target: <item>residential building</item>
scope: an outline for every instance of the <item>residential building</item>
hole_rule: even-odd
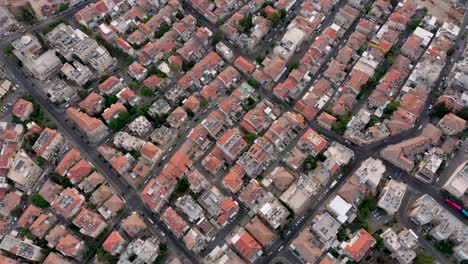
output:
[[[89,140],[93,142],[97,142],[105,138],[109,133],[107,128],[101,120],[89,116],[85,113],[81,112],[74,108],[71,107],[67,109],[67,113],[68,117],[72,119],[82,132],[87,136]]]
[[[369,251],[376,243],[376,241],[370,233],[363,229],[359,229],[353,236],[349,241],[342,242],[340,246],[346,254],[354,260],[358,262],[362,260],[366,256]]]
[[[147,238],[138,238],[129,243],[126,249],[120,257],[119,262],[124,264],[141,263],[154,263],[159,254],[159,246],[160,242],[157,236],[151,236]]]
[[[61,69],[61,73],[69,80],[80,86],[82,86],[86,83],[94,78],[94,75],[88,67],[82,64],[78,61],[74,61],[72,65],[68,63],[68,62],[63,65]]]
[[[315,131],[309,128],[303,135],[300,139],[298,143],[298,148],[305,152],[307,154],[312,156],[316,156],[324,151],[328,143],[327,140]]]
[[[413,262],[417,255],[415,251],[418,245],[418,236],[410,229],[403,229],[397,234],[393,228],[387,228],[381,235],[385,247],[391,252],[392,252],[391,256],[397,260],[401,264],[409,264]]]
[[[202,218],[204,215],[203,209],[196,203],[190,195],[185,195],[183,196],[178,198],[176,202],[175,203],[176,207],[186,215],[190,222],[195,222]]]
[[[45,256],[42,252],[40,247],[36,246],[30,241],[23,241],[8,235],[4,237],[4,238],[0,244],[0,248],[15,255],[26,259],[35,262],[39,262],[43,260]]]
[[[121,225],[122,229],[130,236],[133,237],[137,236],[143,232],[147,229],[147,225],[145,223],[143,218],[136,212],[132,212],[128,217],[124,219]]]
[[[460,133],[461,131],[465,129],[466,125],[466,121],[452,113],[450,113],[446,115],[437,123],[437,125],[442,131],[445,135],[450,136]]]
[[[73,223],[75,225],[79,228],[80,228],[80,233],[95,238],[104,230],[107,226],[106,222],[97,214],[85,208],[83,208],[78,215],[74,218]]]
[[[400,206],[402,200],[405,194],[407,189],[407,185],[401,182],[394,180],[390,180],[385,186],[382,191],[377,205],[379,207],[386,211],[390,215],[394,215],[398,210]]]
[[[8,178],[12,180],[17,188],[25,192],[30,192],[33,185],[37,183],[37,181],[43,172],[41,168],[36,164],[24,150],[19,150],[16,154],[12,162],[11,168],[8,172]]]
[[[57,241],[59,241],[54,248],[65,256],[71,257],[77,259],[77,260],[81,260],[83,256],[83,254],[86,250],[85,242],[76,237],[71,234],[66,234],[68,235],[63,236]]]
[[[181,238],[189,228],[188,224],[184,221],[182,217],[179,216],[175,210],[170,207],[168,207],[165,212],[161,215],[161,220],[166,224],[168,228],[177,238]]]
[[[252,236],[252,237],[262,245],[262,247],[267,247],[272,244],[276,237],[275,233],[264,223],[262,221],[258,216],[254,216],[250,221],[245,227],[245,228]]]
[[[386,170],[385,166],[381,160],[370,157],[362,162],[360,166],[354,173],[358,178],[360,184],[364,185],[365,189],[371,194],[375,195],[377,191],[377,188]]]
[[[338,231],[341,227],[341,224],[327,212],[323,212],[315,216],[312,222],[312,229],[322,243],[326,244],[329,246],[335,241]]]
[[[105,100],[103,96],[97,93],[93,92],[91,92],[84,100],[79,103],[79,105],[80,109],[85,111],[88,115],[93,116],[97,114],[102,112],[104,109],[105,104]]]
[[[262,247],[247,231],[240,227],[230,240],[235,249],[246,259],[247,259],[249,263],[253,263],[263,254]]]
[[[67,188],[62,191],[59,197],[54,200],[51,204],[51,208],[55,210],[59,214],[66,218],[70,218],[74,216],[80,209],[80,208],[85,201],[85,197],[78,192],[75,188]]]
[[[110,234],[104,242],[103,241],[102,247],[105,251],[114,256],[119,255],[125,248],[127,243],[125,239],[122,237],[118,231],[114,231],[110,233]]]
[[[467,166],[468,161],[465,161],[457,167],[450,176],[449,178],[442,187],[445,190],[455,197],[458,198],[462,197],[466,192],[468,188],[468,164]]]
[[[12,112],[12,114],[18,118],[22,121],[25,121],[29,119],[31,114],[33,111],[33,104],[30,102],[23,99],[19,99],[15,104],[13,107]]]
[[[61,134],[55,130],[46,127],[41,133],[39,137],[36,141],[32,148],[36,153],[38,155],[47,160],[51,160],[52,157],[57,153],[59,148],[63,143],[64,140]]]

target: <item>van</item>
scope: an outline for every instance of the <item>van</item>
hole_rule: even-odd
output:
[[[331,183],[330,188],[330,189],[334,187],[337,183],[337,181],[335,180]]]

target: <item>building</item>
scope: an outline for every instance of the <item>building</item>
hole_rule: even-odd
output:
[[[114,256],[119,255],[125,248],[127,244],[126,240],[122,237],[118,231],[114,231],[110,233],[110,234],[104,242],[103,241],[102,247],[105,251]]]
[[[445,135],[450,136],[460,133],[461,131],[465,129],[466,125],[466,121],[452,113],[450,113],[446,115],[437,123],[437,125],[442,131]]]
[[[326,207],[328,212],[334,216],[342,225],[346,222],[350,222],[352,221],[353,213],[353,205],[349,203],[340,196],[336,195],[334,199],[331,200],[329,204],[328,203]]]
[[[30,261],[39,262],[43,260],[45,256],[42,252],[40,247],[34,245],[30,242],[20,240],[11,236],[5,236],[0,245],[0,248],[11,253],[15,255],[26,259]]]
[[[71,86],[66,82],[61,79],[54,77],[52,77],[52,79],[46,81],[45,85],[47,88],[47,94],[50,101],[54,103],[58,103],[67,102],[71,100],[75,95],[76,97],[76,89]]]
[[[58,238],[58,242],[54,248],[65,256],[71,257],[80,260],[82,259],[83,255],[82,255],[86,250],[85,242],[76,237],[71,234],[67,234]]]
[[[401,231],[397,234],[393,228],[387,228],[381,235],[385,247],[391,252],[392,252],[391,256],[397,260],[401,264],[411,264],[417,255],[414,249],[416,249],[418,244],[418,236],[410,229],[405,229]]]
[[[287,208],[281,204],[281,203],[272,193],[268,193],[261,198],[256,207],[253,211],[257,211],[259,216],[266,220],[270,225],[272,227],[275,229],[282,225],[286,222],[287,218],[290,214]]]
[[[94,75],[88,67],[82,64],[78,61],[74,61],[72,65],[68,63],[68,62],[63,65],[61,69],[61,73],[69,80],[80,86],[82,86],[86,83],[94,78]]]
[[[394,180],[390,180],[383,189],[380,195],[379,202],[378,200],[377,206],[381,208],[386,211],[390,215],[394,215],[398,210],[400,206],[402,200],[405,194],[407,189],[407,185],[401,182]]]
[[[243,264],[246,262],[238,256],[227,244],[223,244],[221,245],[217,245],[209,254],[205,256],[202,263],[206,264],[217,263]]]
[[[333,243],[336,238],[338,231],[341,227],[341,224],[327,212],[319,214],[315,216],[312,222],[312,228],[313,232],[317,235],[319,240],[324,244],[329,246]]]
[[[358,178],[361,185],[362,183],[368,192],[375,195],[379,184],[386,170],[385,166],[381,160],[370,157],[362,162],[360,166],[354,173]]]
[[[252,235],[255,240],[259,242],[262,246],[263,247],[267,247],[272,244],[276,237],[275,233],[264,223],[262,221],[258,216],[254,216],[250,221],[245,227],[246,230]]]
[[[132,212],[128,217],[124,219],[121,225],[122,228],[129,236],[134,237],[140,234],[147,229],[147,225],[145,224],[144,220],[138,213],[134,212]]]
[[[222,152],[228,162],[232,162],[236,160],[245,149],[248,145],[246,141],[244,140],[240,131],[238,128],[228,130],[217,140],[216,145]]]
[[[467,259],[468,254],[466,245],[466,240],[467,226],[456,216],[446,209],[433,198],[428,195],[424,195],[416,199],[408,215],[413,222],[418,225],[424,225],[431,224],[432,226],[429,232],[429,235],[438,241],[445,240],[450,240],[454,245],[454,256],[460,260]]]
[[[67,188],[62,191],[59,197],[54,200],[51,204],[52,209],[53,209],[59,214],[66,218],[70,218],[74,216],[78,212],[85,201],[85,197],[78,192],[75,188]]]
[[[263,254],[262,247],[249,233],[242,228],[239,228],[230,241],[234,247],[249,263],[253,263]]]
[[[462,197],[466,192],[468,188],[468,161],[465,161],[457,167],[446,182],[442,187],[443,189],[447,191],[452,195],[458,198]]]
[[[348,164],[349,164],[354,157],[354,152],[350,149],[342,145],[335,141],[334,141],[324,153],[324,154],[327,159],[323,163],[326,168],[332,173],[336,173],[344,166]]]
[[[40,81],[44,81],[51,78],[55,74],[59,71],[62,66],[60,59],[56,56],[54,50],[48,50],[41,54],[40,52],[42,48],[39,42],[33,35],[27,34],[16,40],[12,43],[14,50],[13,52],[18,59],[23,63],[25,70]]]
[[[91,92],[84,100],[79,103],[79,105],[80,109],[85,111],[88,115],[92,116],[102,112],[104,110],[105,104],[105,100],[103,96],[97,93],[93,92]]]
[[[175,203],[176,207],[185,214],[190,222],[195,222],[204,217],[204,212],[202,208],[193,199],[190,195],[185,195],[181,197],[179,197]]]
[[[33,104],[30,102],[23,99],[19,99],[15,104],[13,107],[12,112],[13,115],[17,117],[22,121],[25,121],[29,119],[31,114],[33,111]]]
[[[146,117],[142,116],[139,116],[128,125],[129,128],[132,133],[137,135],[138,136],[142,137],[147,135],[151,132],[152,128],[152,124],[148,121]]]
[[[12,180],[17,188],[25,192],[29,193],[32,189],[33,185],[36,184],[39,178],[43,172],[41,168],[36,164],[24,150],[19,150],[16,154],[12,163],[12,165],[8,173],[8,178]]]
[[[194,227],[189,230],[185,236],[184,235],[183,241],[186,247],[190,250],[196,253],[199,253],[206,248],[207,244],[207,237],[201,233],[201,232],[198,228]]]
[[[38,155],[43,158],[47,160],[51,160],[51,158],[57,154],[59,148],[63,143],[64,140],[62,135],[55,130],[46,127],[41,133],[39,137],[36,141],[32,148],[36,153]]]
[[[429,138],[424,136],[418,136],[413,138],[406,140],[394,145],[390,145],[381,151],[381,156],[396,166],[408,172],[412,171],[415,166],[412,156],[422,153],[430,147],[433,141]]]
[[[107,128],[101,120],[89,116],[85,113],[79,111],[73,107],[67,108],[67,113],[68,117],[72,119],[78,127],[88,138],[92,142],[97,142],[105,138],[109,133]]]
[[[130,242],[126,249],[122,254],[119,259],[119,263],[125,264],[142,263],[154,263],[159,254],[159,246],[160,242],[157,236],[151,236],[147,238],[139,238]]]
[[[80,233],[95,238],[107,227],[107,225],[101,217],[97,214],[85,208],[83,208],[78,215],[74,218],[73,223],[75,225],[79,228],[80,228]]]
[[[315,131],[309,128],[303,135],[300,139],[298,143],[298,147],[307,154],[313,156],[315,156],[323,152],[326,147],[328,143],[327,140]]]
[[[161,220],[166,224],[168,228],[177,238],[181,238],[189,228],[188,224],[184,221],[182,217],[179,216],[175,210],[170,207],[168,207],[165,212],[161,215]]]
[[[376,241],[370,233],[363,229],[359,229],[353,236],[349,241],[342,242],[340,246],[347,255],[355,261],[358,262],[362,260],[373,246],[376,244]]]

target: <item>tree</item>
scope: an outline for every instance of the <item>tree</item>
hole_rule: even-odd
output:
[[[455,114],[461,118],[465,119],[463,120],[468,120],[468,107],[464,107],[464,108],[460,110]]]
[[[144,103],[139,107],[138,112],[138,114],[143,116],[147,116],[148,115],[148,111],[151,106],[152,105],[148,103]]]
[[[148,97],[153,95],[153,91],[149,88],[145,86],[143,86],[140,91],[141,94],[145,96],[149,96]]]
[[[431,118],[441,118],[450,112],[450,109],[447,108],[444,102],[435,104],[430,114]]]
[[[387,105],[383,111],[383,116],[384,114],[385,119],[387,119],[397,110],[400,105],[400,102],[398,101],[392,101]]]
[[[39,193],[34,193],[31,197],[31,202],[36,206],[40,208],[46,208],[50,206],[49,202],[42,197]]]
[[[99,249],[96,256],[97,256],[98,261],[102,262],[115,263],[116,263],[118,259],[117,258],[106,251],[102,249]]]
[[[225,24],[225,20],[221,18],[222,19],[218,19],[216,22],[216,25],[220,25],[218,26]]]
[[[170,200],[175,200],[179,197],[186,193],[189,190],[190,184],[186,178],[181,178],[183,179],[179,180],[170,197]]]
[[[244,32],[249,30],[252,26],[253,25],[252,18],[251,16],[247,16],[243,18],[239,21],[239,24],[244,28]]]
[[[186,62],[184,61],[182,65],[182,70],[185,72],[191,69],[196,63],[195,61],[190,61]]]
[[[418,18],[416,19],[414,19],[407,23],[409,24],[407,25],[410,31],[414,31],[422,22],[422,19]]]
[[[365,6],[364,9],[364,13],[367,14],[369,13],[372,8],[371,6]]]
[[[375,233],[374,232],[373,236],[376,241],[376,246],[375,246],[377,250],[381,251],[384,247],[383,238],[379,235],[381,234]]]
[[[414,260],[413,264],[434,264],[435,262],[434,256],[433,258],[432,256],[425,254],[427,253],[420,251],[422,252],[419,252]]]
[[[249,85],[255,88],[257,88],[261,85],[254,79],[248,79],[247,82]]]
[[[281,9],[278,11],[280,15],[281,20],[282,19],[284,19],[285,18],[287,13],[285,9]]]
[[[332,124],[332,131],[333,131],[339,134],[344,134],[347,125],[351,119],[352,117],[350,112],[348,112],[343,115],[338,117],[336,121]]]
[[[194,117],[195,115],[195,114],[189,107],[186,111],[187,115],[190,117]]]
[[[277,26],[280,23],[281,19],[281,14],[278,12],[274,12],[269,18],[270,21],[273,27]]]
[[[40,156],[37,156],[36,161],[39,166],[41,166],[45,164],[46,162],[47,164],[47,160],[44,158]]]
[[[245,140],[250,144],[254,142],[257,138],[258,136],[254,133],[247,133],[245,136]]]
[[[160,27],[158,31],[155,32],[154,37],[158,39],[165,35],[165,33],[167,33],[170,29],[170,27],[166,24],[168,23],[163,23]]]
[[[108,108],[109,107],[114,104],[118,101],[118,98],[114,95],[109,95],[105,97],[105,104]]]
[[[18,20],[24,22],[28,24],[32,24],[37,21],[36,20],[35,16],[34,16],[32,11],[26,8],[21,8],[21,15],[18,17],[17,18]]]
[[[213,34],[213,36],[211,44],[214,48],[215,47],[217,43],[223,39],[224,38],[224,34],[220,30],[216,30]]]
[[[289,68],[292,69],[296,69],[300,66],[300,62],[298,60],[294,60],[289,63]]]
[[[447,255],[453,255],[454,252],[453,251],[451,243],[443,241],[437,241],[435,244],[436,249],[437,249],[441,252]]]
[[[133,90],[138,90],[140,86],[138,82],[133,81],[129,83],[128,86],[130,88]]]
[[[116,119],[113,120],[109,122],[109,128],[113,130],[113,131],[117,131],[121,129],[127,124],[130,119],[130,114],[127,112],[121,112]]]
[[[59,12],[61,12],[65,11],[69,9],[69,4],[65,3],[61,3],[63,4],[60,4],[59,8]]]
[[[399,1],[400,0],[390,0],[391,5],[394,7],[396,7],[398,5]]]
[[[261,55],[257,55],[255,59],[255,60],[257,64],[261,65],[264,59],[265,58]]]

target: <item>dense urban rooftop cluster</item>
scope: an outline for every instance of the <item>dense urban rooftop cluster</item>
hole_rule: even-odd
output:
[[[440,13],[414,0],[165,0],[29,1],[0,7],[0,32],[7,40],[1,40],[0,98],[7,102],[0,111],[0,263],[8,263],[204,263],[358,263],[452,263],[468,261],[468,202],[467,129],[468,49],[465,44],[468,15],[448,19],[440,18]],[[448,10],[459,12],[459,1],[453,1]]]

